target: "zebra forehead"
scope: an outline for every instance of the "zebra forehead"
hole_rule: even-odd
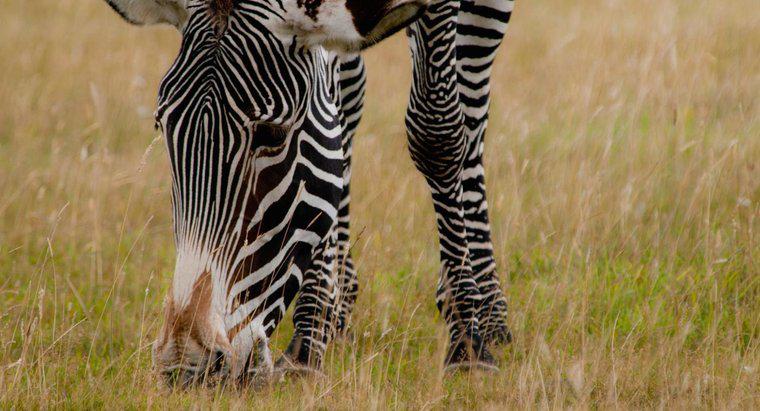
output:
[[[211,5],[213,9],[217,12],[224,13],[229,13],[233,7],[239,0],[210,0]]]
[[[209,10],[212,15],[212,19],[218,31],[223,31],[226,27],[228,18],[234,7],[240,0],[207,0],[209,3]]]

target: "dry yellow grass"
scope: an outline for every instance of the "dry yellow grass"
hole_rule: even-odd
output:
[[[293,381],[257,392],[204,389],[171,393],[158,386],[150,371],[149,344],[156,332],[161,302],[173,268],[168,166],[162,142],[150,146],[156,136],[151,118],[158,81],[176,53],[179,38],[171,29],[127,27],[98,0],[45,1],[0,0],[0,389],[0,408],[99,408],[312,407],[328,409],[445,408],[672,408],[712,407],[750,409],[760,407],[760,58],[760,10],[754,0],[711,2],[699,0],[530,0],[518,1],[512,25],[496,66],[492,119],[487,150],[487,172],[498,260],[508,295],[516,342],[500,354],[502,373],[441,378],[446,333],[432,303],[438,255],[426,186],[406,155],[403,116],[409,80],[408,55],[403,37],[397,37],[367,54],[370,77],[366,115],[356,142],[353,220],[362,290],[354,324],[357,342],[333,344],[323,381]],[[289,324],[284,323],[275,340],[278,349],[287,341]]]

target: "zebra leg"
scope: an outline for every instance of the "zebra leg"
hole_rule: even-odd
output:
[[[297,300],[293,318],[295,333],[284,355],[277,361],[277,368],[282,371],[302,374],[318,372],[328,342],[337,334],[346,333],[358,290],[357,275],[350,255],[349,216],[352,140],[361,117],[363,105],[366,80],[364,62],[358,54],[340,62],[340,72],[339,93],[336,93],[340,110],[343,139],[344,162],[343,173],[343,189],[336,225],[313,255],[311,267],[304,275],[304,282]]]
[[[359,54],[343,59],[340,68],[340,94],[341,120],[343,127],[343,147],[344,157],[343,180],[343,191],[338,214],[337,233],[338,257],[338,285],[340,290],[337,305],[337,334],[346,336],[358,291],[358,282],[357,275],[350,252],[349,219],[352,143],[357,128],[361,118],[364,100],[366,80],[364,62]]]
[[[316,374],[321,376],[321,370],[322,361],[327,345],[334,335],[335,331],[335,308],[338,290],[337,286],[336,269],[337,233],[334,227],[328,235],[315,250],[311,267],[303,274],[303,281],[296,304],[293,316],[295,332],[283,356],[276,362],[275,367],[277,371],[284,374],[311,375]]]
[[[511,342],[512,336],[507,324],[507,303],[497,275],[490,230],[482,162],[482,152],[483,146],[481,133],[476,141],[470,143],[463,176],[465,215],[465,223],[467,231],[467,239],[473,274],[482,298],[478,310],[478,316],[481,326],[482,335],[486,343],[499,345]]]
[[[486,348],[480,332],[477,311],[480,305],[480,293],[470,266],[464,218],[462,176],[463,161],[466,153],[466,139],[457,86],[455,36],[459,1],[438,0],[432,3],[425,14],[408,29],[413,63],[413,81],[406,121],[410,154],[418,170],[424,175],[431,191],[436,214],[442,265],[436,300],[438,308],[446,321],[450,336],[450,344],[446,358],[447,369],[474,368],[496,369],[493,358]]]
[[[507,306],[506,299],[501,289],[496,271],[486,198],[483,161],[484,135],[487,127],[490,96],[490,82],[492,65],[497,49],[501,43],[509,21],[514,2],[510,0],[466,0],[461,3],[458,19],[457,42],[457,64],[459,93],[465,119],[464,123],[468,147],[464,163],[463,180],[465,215],[469,253],[474,276],[483,297],[478,312],[483,337],[487,343],[501,344],[511,342],[511,334],[507,326]]]

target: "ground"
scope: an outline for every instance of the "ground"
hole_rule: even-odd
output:
[[[101,1],[61,0],[52,2],[0,0],[0,194],[0,408],[178,408],[230,407],[351,409],[424,408],[577,408],[706,407],[750,409],[760,407],[760,63],[760,11],[753,0],[711,2],[700,0],[532,0],[518,1],[508,36],[496,63],[486,166],[498,267],[508,299],[515,342],[497,353],[502,372],[444,377],[442,369],[446,335],[433,301],[438,266],[433,214],[425,184],[408,159],[403,123],[409,80],[408,52],[402,35],[368,52],[369,86],[365,117],[356,140],[353,220],[356,262],[361,276],[360,298],[353,324],[354,340],[334,343],[326,360],[326,379],[289,381],[260,391],[211,388],[172,393],[159,385],[150,368],[150,345],[159,324],[162,299],[170,281],[174,262],[167,156],[151,120],[158,83],[178,49],[179,37],[172,28],[139,28],[126,25]],[[285,320],[274,341],[275,350],[283,349],[292,326]]]

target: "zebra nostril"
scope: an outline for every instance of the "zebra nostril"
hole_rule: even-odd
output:
[[[184,389],[188,387],[193,383],[195,376],[196,375],[192,372],[180,369],[173,369],[173,370],[161,372],[164,382],[169,389]]]

